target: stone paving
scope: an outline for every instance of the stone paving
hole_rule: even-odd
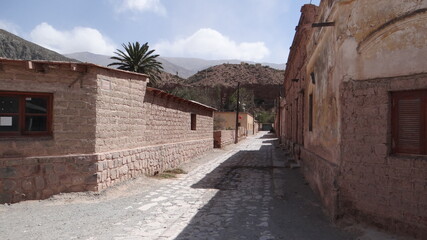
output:
[[[330,223],[323,213],[317,199],[305,183],[298,170],[284,168],[285,158],[280,150],[274,146],[274,139],[269,135],[259,134],[225,150],[217,150],[201,163],[193,167],[187,174],[179,175],[178,179],[154,181],[150,185],[139,186],[118,198],[90,200],[77,203],[55,204],[55,200],[35,201],[0,207],[0,235],[2,239],[168,239],[342,239],[356,239],[355,233],[345,232]]]

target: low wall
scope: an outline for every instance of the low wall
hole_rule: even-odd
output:
[[[161,172],[167,169],[174,168],[180,164],[189,160],[212,149],[212,138],[202,140],[196,140],[170,144],[156,145],[133,149],[105,153],[48,157],[14,158],[6,158],[0,159],[0,203],[13,203],[26,200],[44,199],[56,194],[63,192],[96,191],[102,190],[119,182],[146,174],[147,175],[153,175]]]
[[[211,137],[210,139],[188,141],[184,142],[151,146],[128,150],[98,154],[98,170],[97,172],[99,191],[113,185],[116,183],[142,175],[154,175],[168,169],[175,168],[182,163],[190,161],[191,159],[213,149]]]
[[[0,203],[11,203],[33,199],[44,199],[56,194],[63,192],[93,191],[97,190],[96,161],[96,156],[92,155],[67,155],[69,156],[16,158],[4,158],[0,159]]]
[[[214,134],[214,147],[217,148],[221,148],[234,143],[235,141],[235,130],[216,130],[218,131],[214,131],[213,136]],[[239,138],[239,140],[246,138],[245,131],[245,129],[243,128],[239,128],[239,134],[238,132]]]

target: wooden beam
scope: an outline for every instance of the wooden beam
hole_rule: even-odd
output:
[[[322,22],[318,23],[313,23],[312,26],[313,28],[318,27],[328,27],[335,26],[335,22]]]

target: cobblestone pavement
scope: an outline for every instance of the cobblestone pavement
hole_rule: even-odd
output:
[[[195,160],[191,163],[182,167],[190,172],[175,179],[164,179],[142,178],[132,183],[111,189],[99,195],[93,194],[66,194],[42,201],[31,201],[0,207],[0,239],[156,239],[329,239],[356,239],[358,232],[346,232],[331,224],[324,215],[318,201],[302,178],[298,170],[284,168],[285,161],[281,151],[274,147],[274,139],[269,135],[259,134],[231,147],[227,150],[216,150],[212,153]]]

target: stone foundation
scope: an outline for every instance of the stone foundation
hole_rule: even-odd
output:
[[[167,169],[174,168],[183,163],[212,149],[212,139],[205,139],[168,144],[158,145],[98,154],[75,155],[48,157],[14,158],[6,158],[0,159],[0,203],[13,203],[25,200],[45,199],[53,195],[64,192],[95,191],[102,190],[117,183],[142,175],[154,175]]]
[[[154,175],[162,172],[168,169],[176,168],[182,163],[190,161],[194,157],[199,156],[208,151],[212,150],[212,139],[207,139],[205,140],[198,140],[144,147],[130,150],[125,150],[114,152],[104,153],[96,155],[98,159],[97,166],[97,179],[99,190],[107,188],[115,184],[116,183],[142,175]]]
[[[63,192],[93,191],[97,190],[97,178],[96,174],[97,170],[96,160],[96,156],[92,155],[71,155],[67,156],[40,157],[20,158],[4,158],[0,159],[0,203],[12,203],[25,200],[40,199],[44,199],[56,194]]]

